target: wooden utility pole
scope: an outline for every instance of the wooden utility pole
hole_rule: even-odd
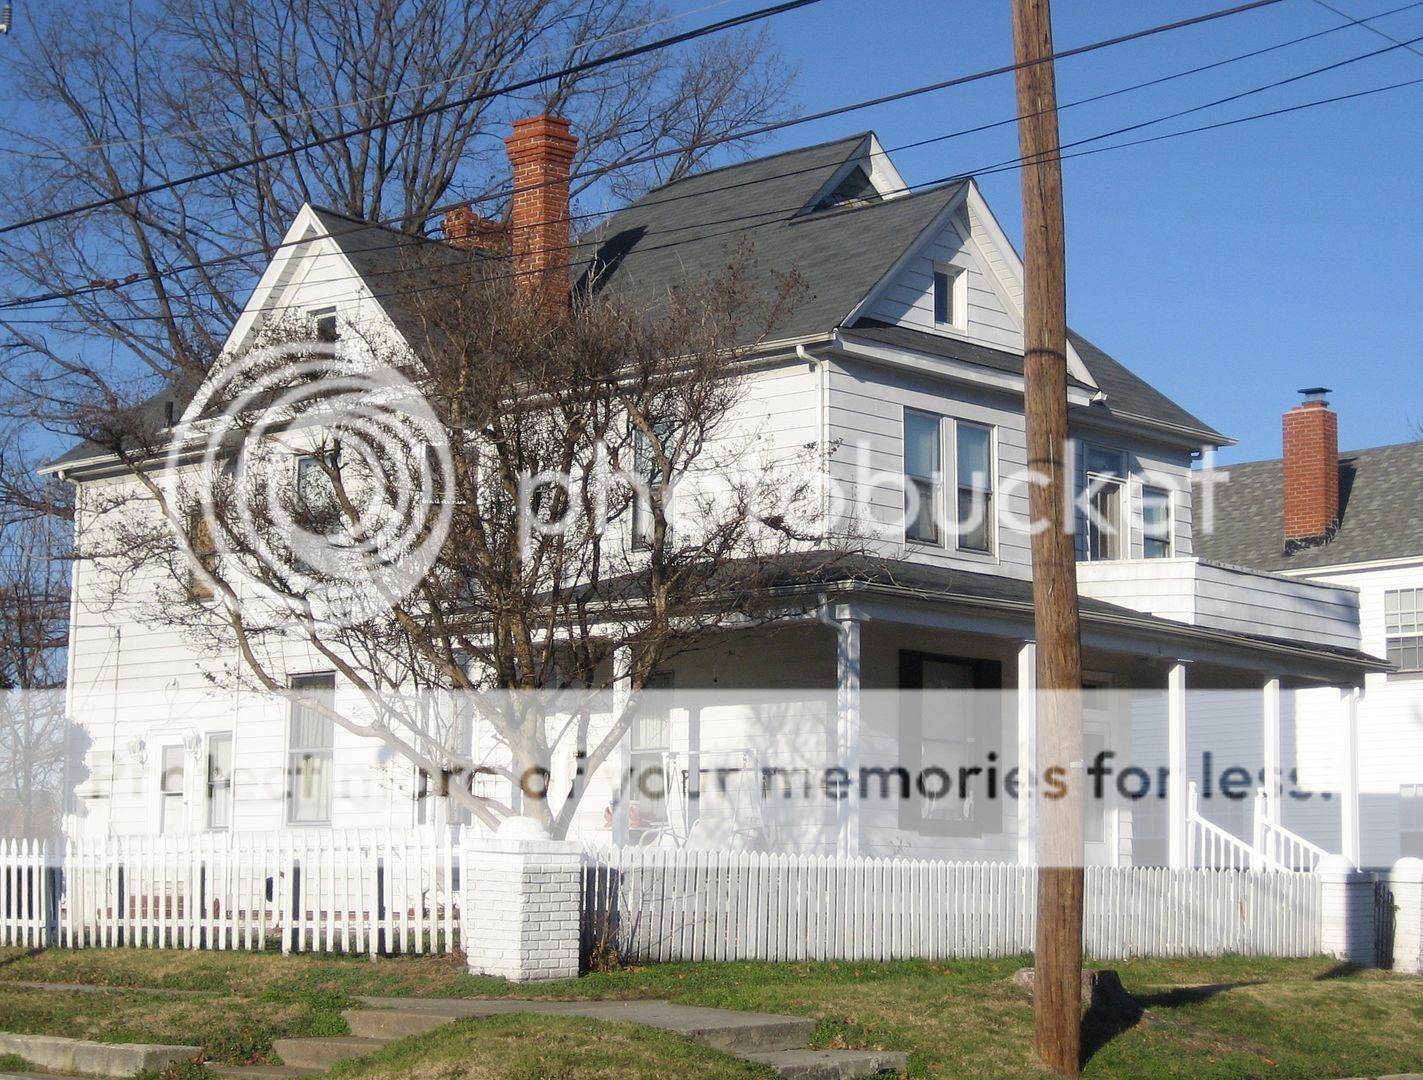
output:
[[[1039,776],[1060,768],[1068,795],[1054,799],[1047,785],[1038,799],[1038,880],[1034,1001],[1036,1053],[1056,1072],[1072,1078],[1080,1073],[1083,894],[1082,742],[1080,701],[1081,659],[1074,541],[1070,528],[1072,477],[1068,474],[1067,357],[1064,223],[1055,80],[1049,0],[1012,0],[1016,71],[1025,245],[1025,405],[1029,467],[1041,475],[1029,489],[1032,522],[1047,524],[1032,535],[1033,588],[1037,645]]]

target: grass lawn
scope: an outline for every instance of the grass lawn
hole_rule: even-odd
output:
[[[107,1038],[202,1043],[209,1055],[223,1061],[263,1060],[273,1038],[288,1034],[330,1034],[345,1030],[338,1012],[357,994],[472,997],[665,998],[684,1003],[798,1014],[818,1020],[814,1043],[828,1047],[882,1047],[910,1051],[910,1077],[977,1078],[1043,1075],[1030,1059],[1030,999],[1007,979],[1024,958],[946,962],[658,965],[531,987],[472,977],[447,958],[365,960],[324,957],[123,950],[0,952],[0,1028]],[[1085,1039],[1093,1052],[1083,1075],[1095,1078],[1303,1078],[1366,1076],[1423,1070],[1423,980],[1381,972],[1344,970],[1328,959],[1285,961],[1227,959],[1139,960],[1113,965],[1152,1016],[1130,1027],[1088,1014]],[[419,1075],[451,1080],[624,1076],[750,1077],[756,1070],[655,1032],[564,1017],[519,1016],[466,1022],[399,1044],[332,1074],[353,1080]],[[41,992],[5,985],[17,979],[202,992],[195,994]]]

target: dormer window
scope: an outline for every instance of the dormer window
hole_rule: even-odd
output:
[[[859,205],[882,201],[882,196],[863,167],[855,167],[840,182],[812,208],[816,211],[846,206]]]
[[[935,268],[933,276],[933,297],[934,319],[936,327],[961,331],[966,330],[967,298],[966,290],[967,280],[965,271],[959,267],[940,265]]]

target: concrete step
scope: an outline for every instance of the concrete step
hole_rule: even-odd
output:
[[[594,1001],[538,1001],[503,999],[425,1000],[366,998],[361,1000],[378,1010],[434,1018],[481,1017],[522,1012],[559,1015],[571,1015],[638,1023],[681,1035],[717,1049],[732,1053],[786,1050],[805,1047],[815,1027],[814,1021],[803,1017],[755,1013],[674,1004],[660,1000]]]
[[[285,1065],[306,1069],[324,1070],[340,1061],[372,1053],[392,1040],[384,1038],[363,1038],[348,1036],[318,1038],[292,1038],[275,1040],[273,1046]]]
[[[313,1068],[304,1068],[286,1065],[281,1066],[265,1065],[246,1066],[218,1065],[208,1063],[207,1067],[215,1076],[237,1080],[281,1080],[318,1075],[324,1070]],[[28,1080],[36,1080],[33,1076]]]
[[[906,1069],[907,1057],[906,1053],[883,1051],[794,1049],[765,1053],[745,1053],[738,1055],[751,1062],[766,1065],[788,1080],[852,1080],[884,1073],[901,1073]]]
[[[397,1039],[422,1034],[453,1021],[456,1017],[447,1013],[432,1012],[427,1010],[393,1009],[372,1010],[368,1009],[351,1009],[343,1012],[352,1036],[379,1039]]]

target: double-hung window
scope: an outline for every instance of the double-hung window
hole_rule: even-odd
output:
[[[215,830],[227,829],[231,826],[232,808],[233,745],[231,733],[215,733],[208,736],[207,749],[206,802],[208,828]]]
[[[1385,624],[1387,659],[1403,671],[1423,671],[1423,588],[1387,590],[1384,595],[1385,603]]]
[[[160,831],[161,835],[173,835],[184,831],[184,795],[185,781],[184,748],[180,743],[161,746],[160,753],[159,799]]]
[[[995,527],[994,448],[993,427],[906,409],[904,413],[904,483],[906,540],[943,547],[951,533],[954,548],[962,551],[989,553],[993,552]],[[946,453],[952,454],[954,483],[953,528],[948,528],[944,462]]]
[[[1171,494],[1169,490],[1145,485],[1142,490],[1143,541],[1143,557],[1148,559],[1155,558],[1169,558],[1172,553],[1172,527]]]
[[[1126,473],[1125,455],[1121,451],[1102,448],[1088,445],[1085,452],[1085,459],[1088,500],[1086,557],[1090,560],[1114,560],[1123,558],[1123,514]]]
[[[652,424],[657,447],[642,428],[634,430],[634,473],[646,486],[646,493],[634,491],[632,510],[632,528],[633,548],[644,551],[651,547],[655,538],[656,519],[653,508],[654,501],[660,502],[669,535],[672,527],[672,488],[664,483],[663,467],[658,451],[663,459],[670,459],[675,451],[675,428],[669,420]]]
[[[290,824],[329,824],[331,819],[334,728],[330,712],[334,705],[334,673],[295,676],[291,681],[292,697],[289,716],[287,819]]]

